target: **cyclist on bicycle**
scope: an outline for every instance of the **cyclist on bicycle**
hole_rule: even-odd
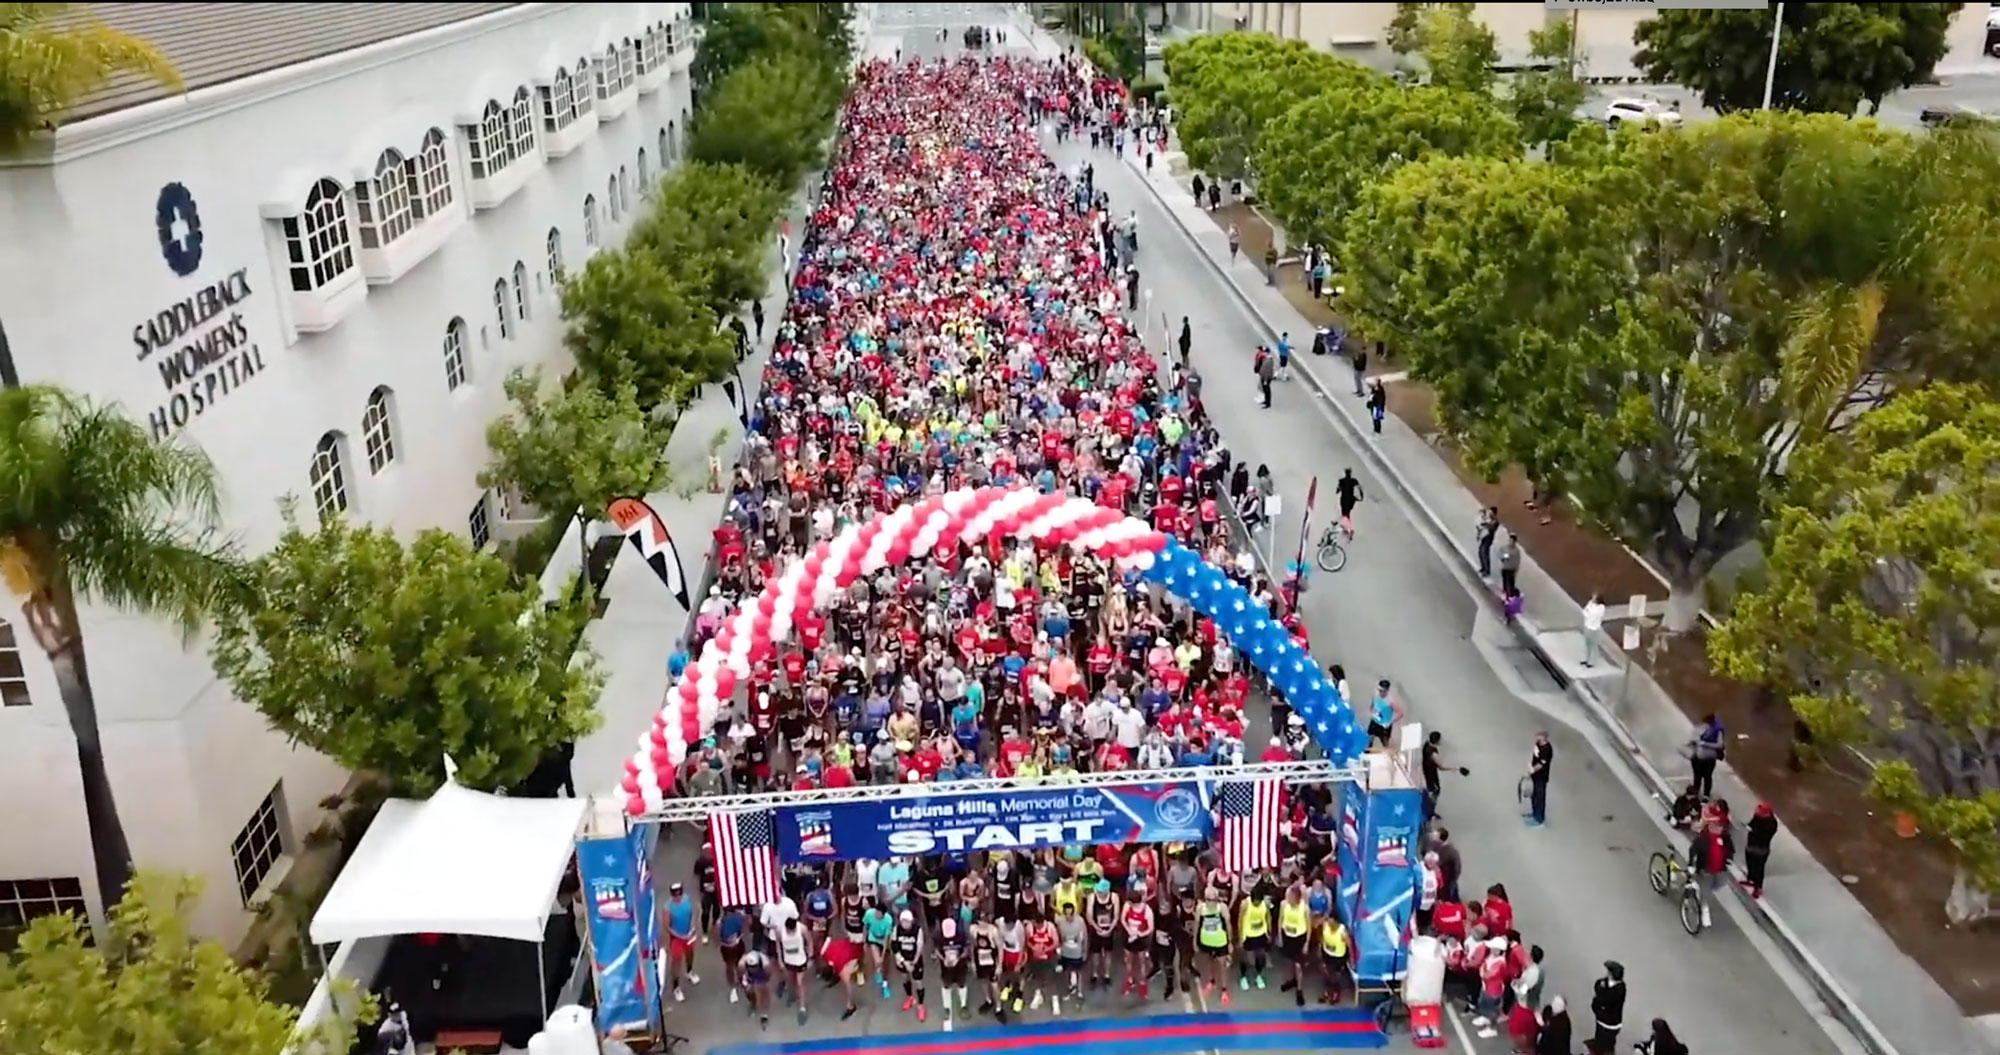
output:
[[[1364,497],[1360,483],[1353,473],[1352,468],[1347,468],[1337,482],[1336,488],[1342,529],[1350,541],[1354,536],[1352,516],[1353,510]]]

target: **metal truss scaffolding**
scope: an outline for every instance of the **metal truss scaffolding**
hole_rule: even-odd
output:
[[[635,823],[666,823],[699,820],[714,814],[740,814],[783,807],[911,799],[927,799],[1017,791],[1119,787],[1185,781],[1208,782],[1237,782],[1273,779],[1289,784],[1322,784],[1352,781],[1367,783],[1366,766],[1360,761],[1348,766],[1337,766],[1322,759],[1216,767],[1212,766],[1082,773],[1059,777],[993,778],[917,784],[901,783],[799,791],[675,798],[658,810],[633,819]]]

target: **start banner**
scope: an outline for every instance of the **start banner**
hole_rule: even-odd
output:
[[[1213,829],[1209,787],[1196,780],[1109,787],[1057,787],[777,808],[778,855],[784,863],[828,861],[1003,849],[1034,849],[1075,844],[1201,842]]]

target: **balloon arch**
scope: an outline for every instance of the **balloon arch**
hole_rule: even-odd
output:
[[[1305,721],[1330,761],[1345,765],[1366,747],[1366,737],[1334,687],[1288,633],[1235,581],[1169,536],[1128,515],[1077,497],[1043,494],[1030,489],[981,488],[952,491],[909,504],[849,528],[785,568],[754,601],[738,608],[668,693],[661,710],[626,766],[622,786],[630,814],[642,815],[662,808],[690,744],[701,742],[742,679],[791,637],[798,613],[819,610],[859,577],[925,555],[946,539],[974,543],[993,535],[1012,536],[1110,559],[1122,569],[1137,569],[1211,619]]]

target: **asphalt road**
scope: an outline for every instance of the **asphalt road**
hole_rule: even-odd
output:
[[[1582,1030],[1590,987],[1607,959],[1624,963],[1630,987],[1627,1044],[1656,1016],[1666,1017],[1695,1052],[1759,1051],[1760,1055],[1832,1055],[1840,1050],[1743,932],[1723,914],[1696,940],[1682,932],[1669,905],[1645,885],[1644,860],[1665,842],[1658,825],[1568,721],[1570,705],[1526,656],[1516,653],[1399,509],[1371,497],[1357,515],[1360,536],[1343,573],[1316,576],[1304,602],[1319,662],[1344,662],[1356,687],[1391,678],[1413,719],[1444,730],[1449,759],[1473,775],[1448,781],[1439,806],[1467,861],[1466,889],[1506,884],[1525,938],[1545,949],[1549,994],[1564,993]],[[1207,399],[1236,455],[1270,465],[1289,509],[1276,546],[1282,554],[1298,543],[1297,513],[1314,474],[1328,486],[1344,467],[1354,467],[1369,495],[1387,495],[1301,383],[1279,383],[1274,409],[1258,410],[1248,362],[1261,333],[1129,168],[1100,153],[1094,166],[1118,213],[1139,211],[1141,284],[1152,291],[1151,337],[1161,346],[1159,312],[1190,317]],[[867,49],[873,55],[957,53],[964,25],[1006,21],[999,4],[882,4]],[[865,1007],[855,1019],[840,1024],[838,996],[822,992],[803,1028],[788,1014],[775,1019],[763,1040],[940,1029],[936,1016],[923,1028],[888,1003]],[[760,1037],[749,1017],[711,979],[673,1008],[668,1028],[706,1046]],[[1533,734],[1549,729],[1557,751],[1548,826],[1532,830],[1523,826],[1514,792]],[[658,874],[666,881],[685,874],[693,839],[684,833],[663,846]],[[1279,1005],[1276,988],[1237,1003],[1240,1009]],[[1066,166],[1084,158],[1088,148],[1053,148],[1055,159]],[[1502,1050],[1504,1041],[1474,1041],[1480,1052]],[[1090,1013],[1131,1014],[1107,1003]],[[713,954],[703,949],[703,966],[715,970]]]

